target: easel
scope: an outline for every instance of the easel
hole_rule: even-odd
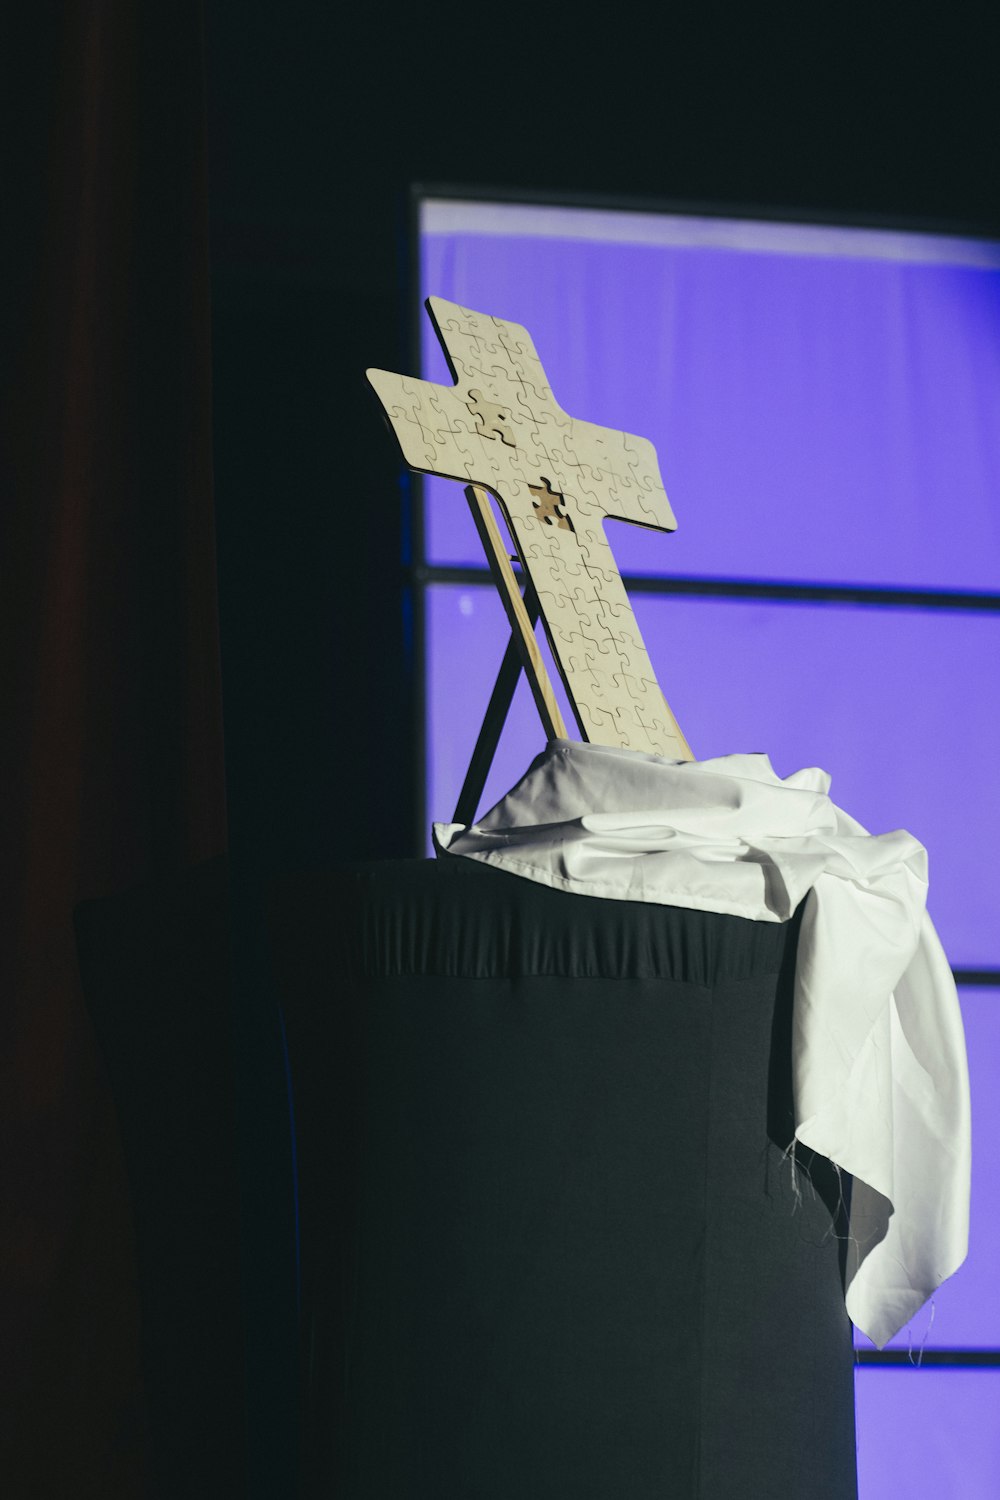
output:
[[[431,297],[426,305],[456,383],[451,388],[374,369],[367,372],[410,468],[466,482],[466,496],[512,631],[453,819],[468,825],[473,819],[522,667],[526,674],[547,740],[568,736],[534,632],[540,616],[583,740],[652,752],[682,761],[694,757],[660,689],[602,525],[607,515],[659,530],[674,530],[676,524],[660,478],[655,449],[647,440],[570,418],[556,403],[531,338],[523,327]],[[490,502],[491,493],[501,505],[525,579],[523,598]]]

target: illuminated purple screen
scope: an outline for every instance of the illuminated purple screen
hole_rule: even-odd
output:
[[[1000,248],[990,243],[881,232],[463,204],[430,204],[424,209],[423,290],[524,324],[531,332],[558,402],[572,415],[649,437],[656,445],[679,530],[659,540],[623,527],[618,559],[627,572],[996,590],[1000,571]],[[428,483],[427,557],[434,563],[480,563],[481,551],[457,485]],[[451,383],[435,337],[425,322],[424,373]]]
[[[860,1368],[857,1383],[859,1500],[952,1500],[995,1500],[1000,1462],[997,1415],[1000,1410],[1000,1370]]]
[[[1000,246],[988,242],[877,231],[432,200],[422,206],[422,289],[528,326],[558,402],[573,415],[652,438],[679,528],[668,536],[610,523],[608,535],[623,571],[645,575],[995,593],[1000,583]],[[1000,735],[1000,612],[907,605],[633,594],[633,604],[661,684],[698,756],[765,750],[780,775],[816,763],[832,773],[832,797],[874,832],[905,826],[930,851],[931,912],[954,967],[1000,967],[1000,808],[994,767]],[[860,1368],[858,1384],[860,1499],[995,1496],[1000,1484],[1000,1370]],[[1000,1349],[1000,1127],[995,1081],[1000,1071],[1000,988],[962,988],[972,1076],[975,1135],[971,1258],[895,1343],[918,1347]],[[428,815],[450,821],[508,632],[493,586],[440,581],[426,588]],[[429,566],[484,565],[459,484],[427,482],[425,552]],[[485,809],[514,783],[543,744],[536,713],[522,680],[481,806]],[[422,374],[451,383],[427,324]]]
[[[1000,891],[1000,799],[995,794],[995,746],[1000,740],[1000,615],[746,600],[695,599],[636,594],[632,600],[657,676],[697,755],[706,757],[744,751],[765,751],[781,776],[807,765],[820,765],[832,775],[832,798],[875,833],[906,827],[930,850],[931,911],[953,965],[986,966],[998,962]],[[435,820],[450,821],[508,632],[493,586],[435,585],[427,598],[428,768],[428,812]],[[530,695],[522,681],[487,787],[483,811],[512,785],[545,743]]]
[[[941,1287],[932,1300],[893,1341],[893,1346],[918,1352],[923,1348],[1000,1348],[1000,1201],[1000,1132],[996,1127],[996,1081],[1000,1074],[1000,995],[995,988],[961,987],[960,996],[968,1046],[974,1141],[970,1241],[969,1257],[954,1277]],[[855,1339],[860,1347],[872,1347],[860,1334]]]

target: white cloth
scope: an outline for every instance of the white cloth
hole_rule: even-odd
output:
[[[923,846],[902,830],[873,837],[828,798],[829,775],[814,767],[780,780],[764,755],[736,755],[700,762],[672,762],[650,754],[556,739],[534,762],[520,782],[476,825],[434,824],[438,853],[473,858],[553,887],[589,895],[729,913],[760,921],[785,922],[806,896],[795,976],[792,1064],[796,1138],[853,1175],[847,1308],[854,1322],[881,1348],[964,1259],[967,1249],[971,1150],[967,1064],[960,1011],[952,974],[926,910],[927,858]]]

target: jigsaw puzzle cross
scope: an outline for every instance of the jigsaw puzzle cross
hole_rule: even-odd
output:
[[[657,753],[674,759],[692,759],[690,750],[660,690],[603,526],[605,516],[660,530],[677,528],[661,481],[655,449],[648,440],[572,418],[557,404],[530,336],[523,327],[432,296],[426,304],[456,383],[452,388],[375,369],[367,371],[409,467],[484,488],[498,499],[524,572],[534,590],[553,652],[584,740]]]

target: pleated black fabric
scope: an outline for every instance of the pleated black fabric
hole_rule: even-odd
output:
[[[568,895],[460,859],[394,863],[286,881],[273,903],[273,947],[284,996],[299,1132],[307,1402],[305,1445],[308,1494],[366,1500],[612,1500],[734,1500],[854,1500],[853,1357],[841,1283],[838,1180],[826,1163],[788,1161],[790,1000],[797,926]]]
[[[714,913],[573,896],[461,857],[432,861],[417,860],[359,865],[337,878],[335,911],[323,908],[330,888],[312,879],[299,882],[300,899],[320,901],[313,915],[318,925],[330,925],[331,957],[343,974],[381,976],[413,974],[489,979],[543,975],[580,978],[678,978],[703,985],[779,971],[787,942],[787,930],[779,924],[733,919]]]

